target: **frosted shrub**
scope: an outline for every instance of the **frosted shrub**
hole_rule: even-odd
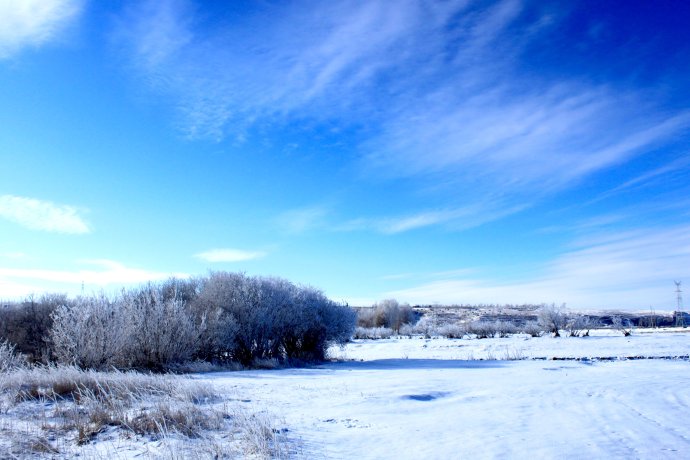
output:
[[[494,334],[501,338],[505,338],[509,336],[518,332],[518,328],[512,322],[508,321],[504,321],[498,320],[493,323],[493,325],[495,330]]]
[[[567,332],[568,330],[568,336],[573,337],[582,337],[589,336],[590,330],[595,328],[599,326],[598,321],[593,319],[588,316],[580,315],[574,315],[569,318],[566,327]]]
[[[199,346],[195,355],[195,359],[214,363],[221,363],[229,361],[232,357],[232,353],[235,348],[235,342],[239,326],[234,316],[228,313],[221,308],[213,306],[210,306],[206,311],[194,311],[197,316],[197,322],[206,324],[200,331]]]
[[[152,368],[165,368],[172,364],[190,361],[198,347],[201,333],[204,323],[197,324],[183,301],[175,297],[174,292],[172,298],[164,298],[161,290],[149,284],[144,288],[131,291],[123,295],[119,302],[120,308],[118,313],[124,316],[124,321],[127,326],[127,332],[126,353],[135,367]]]
[[[283,304],[286,308],[280,310],[282,314],[277,319],[275,326],[277,330],[279,339],[279,346],[278,353],[283,355],[288,360],[302,360],[311,361],[324,359],[329,345],[334,344],[342,345],[348,341],[352,335],[355,321],[355,312],[346,306],[340,305],[328,299],[318,290],[308,287],[282,286],[290,293],[290,300]]]
[[[191,361],[224,362],[238,362],[246,366],[274,360],[323,360],[329,345],[345,343],[352,336],[356,314],[348,307],[331,301],[315,288],[297,286],[279,278],[250,277],[240,274],[217,272],[206,278],[182,281],[172,279],[160,284],[151,284],[125,292],[111,300],[104,296],[84,297],[58,308],[52,316],[53,324],[50,335],[57,361],[86,368],[129,367],[163,370]]]
[[[364,328],[383,327],[390,328],[399,333],[402,326],[415,322],[416,317],[414,311],[408,304],[399,304],[397,300],[393,299],[385,299],[367,308],[359,308],[357,312],[357,325]]]
[[[413,334],[423,335],[428,338],[438,335],[438,331],[439,327],[437,319],[434,315],[426,315],[421,317],[412,328]]]
[[[559,307],[554,304],[549,305],[543,305],[540,310],[538,316],[538,320],[541,327],[546,331],[554,334],[554,337],[560,337],[560,330],[565,329],[568,321],[568,316],[565,310],[565,304]]]
[[[377,315],[376,308],[372,307],[361,307],[357,309],[357,326],[363,328],[368,328],[377,327],[378,320]],[[381,319],[381,326],[383,322]]]
[[[392,337],[394,333],[393,329],[382,327],[367,328],[361,327],[357,327],[354,334],[354,339],[387,339]]]
[[[394,299],[387,299],[380,302],[375,306],[379,316],[384,316],[384,326],[388,327],[398,332],[403,325],[414,322],[415,317],[414,312],[410,306],[406,304],[401,305]]]
[[[243,274],[215,272],[202,282],[199,295],[194,308],[197,314],[211,318],[208,331],[216,336],[205,335],[204,344],[212,344],[216,349],[211,352],[219,359],[233,359],[247,366],[258,360],[268,360],[274,358],[292,360],[319,360],[324,358],[327,347],[331,344],[344,344],[351,336],[354,330],[355,314],[349,307],[335,303],[313,288],[296,286],[288,281],[277,278],[249,277]],[[210,351],[202,349],[202,353]]]
[[[26,364],[25,360],[23,357],[16,353],[14,346],[10,344],[6,341],[2,341],[0,344],[0,372],[4,372],[19,368]]]
[[[82,297],[72,304],[59,307],[53,315],[54,322],[51,335],[55,356],[60,363],[77,365],[85,368],[132,367],[154,369],[163,369],[172,364],[185,362],[191,359],[198,346],[201,325],[197,324],[181,300],[174,298],[165,299],[157,287],[150,285],[126,292],[112,301],[104,296]]]
[[[461,324],[450,324],[442,326],[438,329],[438,335],[448,338],[453,339],[461,339],[466,335],[467,331],[465,326]]]
[[[210,355],[219,361],[236,360],[249,365],[254,358],[262,359],[267,357],[261,353],[266,344],[266,326],[271,323],[270,318],[262,318],[262,311],[258,288],[247,275],[222,272],[215,272],[202,281],[199,296],[195,301],[194,309],[199,317],[205,316],[211,320],[208,331],[211,335],[205,338],[204,345],[212,345],[215,349],[209,350],[202,349],[202,354]]]
[[[522,325],[518,330],[523,333],[528,334],[532,337],[539,337],[544,332],[542,328],[537,321],[529,321]]]
[[[495,324],[487,321],[475,321],[466,325],[467,333],[475,335],[475,338],[479,339],[492,338],[496,335],[496,328]]]
[[[418,334],[416,325],[406,324],[401,327],[399,333],[401,335],[411,337],[414,335]]]
[[[58,361],[65,364],[74,364],[81,367],[98,369],[113,366],[129,366],[128,357],[123,353],[128,339],[128,329],[131,325],[125,323],[123,314],[118,306],[102,295],[90,297],[80,297],[73,304],[60,306],[53,314],[53,327],[51,331],[51,338],[55,355]]]
[[[620,316],[613,316],[612,319],[612,327],[623,334],[626,337],[632,335],[632,326],[630,320],[624,319]]]

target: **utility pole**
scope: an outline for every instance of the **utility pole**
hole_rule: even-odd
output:
[[[675,314],[676,319],[675,324],[676,327],[686,327],[684,315],[682,309],[683,304],[682,299],[681,281],[674,281],[676,288],[677,306]]]

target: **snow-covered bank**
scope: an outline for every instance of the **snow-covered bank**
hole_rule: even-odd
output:
[[[630,336],[624,338],[621,333],[610,330],[594,330],[591,337],[565,337],[555,338],[548,336],[534,338],[526,335],[517,335],[506,338],[482,339],[454,339],[417,337],[374,340],[355,340],[344,347],[334,347],[329,350],[330,357],[341,360],[362,360],[407,358],[411,359],[492,360],[518,359],[589,358],[664,357],[690,356],[690,329],[671,329],[658,331],[639,329]]]

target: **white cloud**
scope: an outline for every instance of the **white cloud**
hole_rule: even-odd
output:
[[[84,0],[0,0],[0,59],[8,58],[29,46],[39,46],[53,39],[82,12]]]
[[[223,249],[214,249],[196,254],[195,257],[202,260],[213,263],[220,262],[237,262],[253,260],[265,257],[268,253],[261,251],[249,251],[237,249],[221,248]]]
[[[650,307],[668,310],[674,309],[673,280],[681,279],[690,282],[690,225],[664,229],[647,229],[618,233],[597,234],[575,242],[573,249],[542,267],[543,274],[530,279],[509,282],[505,281],[453,276],[385,294],[412,303],[496,303],[501,304],[566,302],[571,308],[621,308],[646,309]]]
[[[0,277],[74,284],[82,283],[102,286],[114,284],[123,284],[140,283],[167,279],[172,276],[186,278],[190,275],[183,273],[166,273],[128,267],[121,263],[114,261],[102,259],[96,260],[82,260],[82,264],[99,267],[99,269],[85,269],[72,271],[62,270],[30,269],[0,268]]]
[[[31,284],[22,283],[6,279],[0,278],[0,291],[2,294],[2,298],[0,302],[2,301],[21,298],[31,294],[36,294],[50,291],[43,287],[31,285]]]
[[[0,288],[6,288],[4,295],[15,297],[37,292],[44,292],[50,290],[65,291],[73,293],[79,293],[82,285],[88,288],[127,285],[144,283],[150,281],[158,281],[167,279],[171,277],[186,278],[190,276],[185,273],[169,273],[129,267],[119,262],[104,259],[82,260],[80,264],[95,267],[91,269],[63,270],[12,268],[0,267]]]
[[[47,201],[43,201],[31,198],[3,194],[0,198],[0,217],[30,229],[51,232],[73,234],[83,234],[91,232],[89,226],[79,214],[79,210],[73,206],[60,205]]]

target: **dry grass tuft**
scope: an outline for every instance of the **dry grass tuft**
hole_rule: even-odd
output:
[[[264,413],[257,415],[238,409],[230,411],[211,385],[180,376],[147,374],[132,372],[106,372],[86,371],[70,366],[49,366],[45,367],[21,368],[0,374],[0,458],[22,458],[29,456],[70,458],[77,455],[87,455],[89,449],[104,455],[98,446],[114,436],[131,443],[155,441],[169,450],[168,456],[187,458],[193,454],[214,452],[216,458],[232,458],[250,455],[265,458],[280,458],[288,450],[284,432],[273,427],[273,417]],[[201,439],[204,449],[193,448],[190,439]]]
[[[192,404],[173,405],[168,402],[162,402],[150,408],[143,408],[135,415],[126,421],[127,428],[140,435],[153,435],[156,439],[173,433],[192,438],[201,437],[204,432],[211,430],[217,430],[222,428],[224,423],[224,417],[221,412],[204,409]]]
[[[115,400],[126,402],[137,400],[143,397],[160,396],[168,396],[179,401],[205,402],[216,398],[212,387],[177,376],[167,375],[144,374],[131,371],[127,372],[114,371],[110,372],[86,371],[73,366],[37,366],[39,367],[23,368],[8,373],[0,382],[0,393],[13,396],[17,402],[35,400],[71,400],[78,402],[85,398],[106,403]]]

